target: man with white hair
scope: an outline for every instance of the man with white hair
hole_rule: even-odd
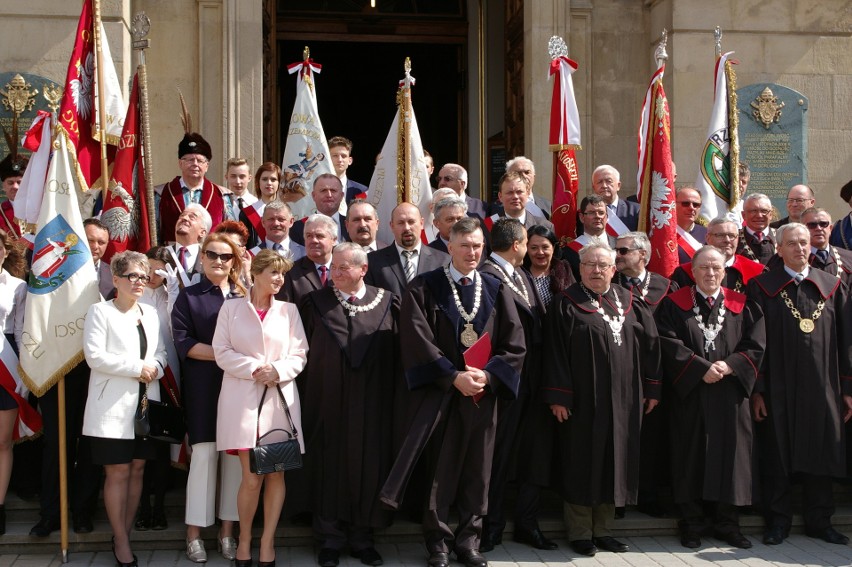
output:
[[[452,197],[447,197],[433,203],[434,225],[437,231],[437,237],[428,244],[430,247],[448,254],[448,247],[451,227],[457,222],[467,216],[467,206],[464,200],[457,196],[453,195]]]
[[[466,191],[468,180],[468,175],[466,170],[458,164],[448,163],[443,166],[439,172],[438,176],[439,188],[449,187],[455,191],[457,195],[464,198],[468,207],[468,216],[479,218],[481,221],[488,217],[489,206],[481,200],[468,195]]]
[[[330,217],[320,213],[316,213],[308,217],[304,225],[304,233],[306,256],[295,262],[292,269],[286,275],[284,285],[275,297],[280,300],[289,301],[298,305],[302,298],[311,292],[327,286],[331,284],[331,268],[332,251],[337,242],[337,223]]]
[[[765,266],[776,253],[775,230],[769,226],[773,209],[769,197],[761,193],[752,193],[745,199],[743,209],[745,222],[740,235],[737,253],[742,255]]]
[[[594,193],[601,196],[606,203],[608,211],[608,226],[618,234],[637,230],[640,207],[638,203],[620,199],[618,193],[621,187],[620,174],[612,165],[601,165],[596,168],[592,175],[592,182]]]
[[[168,246],[176,261],[178,270],[183,270],[188,277],[201,272],[201,263],[200,246],[204,239],[210,232],[212,228],[212,219],[208,211],[202,205],[195,203],[190,203],[179,215],[173,231],[176,241]]]

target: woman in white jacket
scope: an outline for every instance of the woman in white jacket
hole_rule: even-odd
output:
[[[117,564],[123,567],[136,567],[137,561],[130,548],[129,535],[140,498],[145,459],[153,455],[155,446],[144,439],[135,437],[134,418],[140,399],[140,392],[147,390],[149,399],[159,400],[158,378],[162,377],[166,361],[166,350],[160,336],[158,315],[152,307],[138,304],[148,281],[149,265],[145,256],[137,252],[125,252],[113,256],[111,267],[116,293],[116,299],[92,305],[87,314],[84,327],[84,353],[91,372],[83,425],[83,435],[90,437],[94,463],[103,465],[106,473],[104,499],[108,517],[114,534],[113,550]]]

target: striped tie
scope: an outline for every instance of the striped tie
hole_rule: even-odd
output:
[[[412,256],[417,255],[417,250],[402,250],[403,262],[403,266],[405,274],[406,280],[408,283],[414,278],[415,274],[415,268],[414,264],[411,260]]]

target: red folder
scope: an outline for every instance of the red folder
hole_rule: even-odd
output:
[[[491,356],[491,343],[489,333],[485,331],[475,343],[465,350],[463,354],[466,365],[478,369],[483,369],[487,363]],[[485,390],[473,396],[473,402],[478,403],[485,394]]]

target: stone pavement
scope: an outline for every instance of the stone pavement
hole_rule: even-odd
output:
[[[491,567],[529,567],[541,565],[553,566],[570,564],[592,567],[601,565],[623,567],[669,567],[711,565],[729,567],[846,566],[852,566],[852,547],[833,545],[795,533],[779,546],[764,546],[758,536],[749,536],[755,545],[751,550],[737,550],[724,546],[717,547],[718,541],[705,537],[702,547],[694,551],[683,548],[675,536],[634,537],[622,538],[632,549],[623,555],[603,552],[592,558],[581,557],[571,551],[564,540],[558,540],[561,549],[554,551],[538,551],[521,544],[506,542],[487,555]],[[388,567],[408,566],[425,567],[426,559],[422,544],[413,543],[385,543],[377,546]],[[182,551],[172,550],[153,551],[141,550],[137,552],[140,567],[187,567],[197,565],[187,560]],[[0,554],[0,567],[45,567],[62,565],[60,553],[53,552],[45,554]],[[313,549],[308,546],[278,548],[277,566],[309,567],[316,565]],[[110,551],[71,553],[68,566],[109,566],[116,565]],[[214,551],[209,556],[208,567],[225,567],[231,565]],[[341,567],[359,567],[361,562],[347,556],[341,556]]]

